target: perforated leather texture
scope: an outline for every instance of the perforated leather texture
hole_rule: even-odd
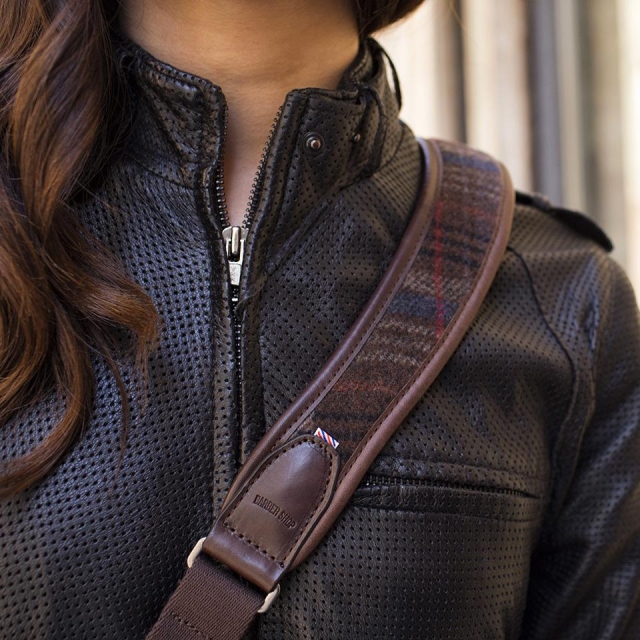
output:
[[[242,321],[240,371],[236,368],[228,283],[219,222],[207,182],[220,157],[223,96],[219,87],[155,60],[130,42],[116,44],[133,120],[128,147],[111,160],[92,201],[76,209],[80,220],[116,254],[130,274],[150,293],[164,321],[160,346],[150,359],[149,409],[143,414],[134,406],[129,442],[119,476],[120,399],[107,365],[96,358],[97,389],[91,424],[62,464],[42,484],[0,505],[0,635],[3,640],[142,640],[186,569],[185,559],[196,541],[207,533],[237,469],[262,435],[315,375],[346,333],[383,274],[404,231],[422,183],[421,151],[412,131],[401,119],[378,44],[369,38],[335,90],[304,89],[289,93],[269,153],[260,204],[250,232],[237,314]],[[313,555],[283,581],[281,595],[249,634],[259,640],[372,638],[389,639],[631,640],[640,637],[640,330],[637,306],[628,279],[602,246],[531,198],[523,198],[516,211],[509,247],[486,301],[455,354],[382,452],[338,522]],[[50,429],[61,409],[52,394],[3,428],[1,454],[6,459],[28,449]],[[320,132],[325,144],[318,154],[303,144],[309,132]],[[133,395],[133,374],[123,360],[125,379]]]

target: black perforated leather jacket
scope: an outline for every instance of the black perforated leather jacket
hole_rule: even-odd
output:
[[[215,173],[224,131],[224,99],[218,87],[159,62],[131,43],[117,45],[134,115],[128,146],[113,158],[93,200],[77,210],[82,223],[105,243],[152,296],[164,321],[161,344],[150,360],[149,406],[145,414],[136,411],[122,468],[115,485],[121,415],[118,391],[106,364],[96,357],[97,389],[91,423],[82,439],[50,478],[17,498],[0,503],[0,636],[3,640],[76,639],[142,640],[186,568],[185,559],[197,539],[206,534],[237,469],[267,429],[321,368],[366,302],[394,252],[416,201],[421,179],[419,144],[399,113],[376,41],[368,39],[336,90],[304,89],[289,92],[264,159],[238,290],[230,287],[215,192]],[[607,255],[608,239],[582,215],[553,208],[542,198],[520,195],[508,250],[487,299],[454,356],[384,449],[329,536],[311,557],[284,580],[281,596],[251,632],[259,639],[407,639],[638,640],[640,634],[640,325],[633,292],[623,272]],[[60,410],[53,398],[28,410],[2,433],[2,455],[9,457],[29,448],[49,430]]]

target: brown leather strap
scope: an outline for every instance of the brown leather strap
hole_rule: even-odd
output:
[[[336,520],[374,458],[444,366],[472,322],[502,260],[509,234],[515,198],[509,177],[503,166],[484,155],[452,143],[420,140],[425,168],[423,186],[409,225],[388,268],[363,312],[319,374],[263,437],[237,475],[214,526],[202,545],[202,553],[183,579],[148,638],[239,640],[268,592],[274,591],[285,573],[307,558]],[[331,435],[327,439],[315,435],[317,428]],[[219,603],[211,608],[213,592]],[[211,590],[202,596],[203,587]]]

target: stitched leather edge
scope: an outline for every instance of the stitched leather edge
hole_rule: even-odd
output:
[[[202,546],[202,551],[210,557],[222,563],[266,593],[271,591],[289,567],[292,560],[330,503],[337,481],[340,464],[340,459],[335,449],[316,436],[306,435],[294,439],[267,457],[248,480],[234,498],[222,511]],[[325,459],[326,465],[321,476],[316,476],[321,482],[309,486],[318,488],[302,512],[298,508],[298,517],[305,517],[292,533],[290,540],[280,534],[274,537],[266,536],[267,544],[257,543],[250,534],[256,526],[254,516],[247,511],[253,501],[246,502],[247,495],[259,481],[270,483],[269,472],[282,456],[303,445],[309,446]],[[240,507],[245,511],[239,514],[239,525],[230,522]],[[298,476],[286,476],[289,480],[288,487]],[[281,504],[287,505],[286,496]],[[268,526],[263,531],[270,531]],[[304,460],[304,455],[298,464]],[[287,469],[286,462],[283,469]]]
[[[331,503],[292,563],[291,570],[300,564],[316,547],[340,514],[376,456],[382,449],[390,436],[437,376],[459,344],[476,314],[489,289],[503,258],[509,239],[515,206],[515,191],[508,171],[501,163],[497,163],[501,173],[502,196],[497,219],[489,245],[473,285],[444,333],[428,357],[429,362],[426,367],[421,367],[389,406],[356,449],[348,462],[343,468],[340,479]],[[421,140],[421,145],[429,144],[433,152],[440,156],[439,149],[429,141]]]
[[[284,567],[292,549],[304,534],[310,522],[317,512],[320,505],[325,498],[334,469],[339,460],[336,456],[329,455],[327,446],[320,440],[313,436],[306,436],[301,439],[297,439],[279,449],[278,453],[269,458],[267,463],[259,469],[259,471],[245,487],[226,513],[222,521],[223,525],[236,537],[253,546],[279,565]],[[228,523],[245,496],[265,472],[285,453],[306,443],[312,443],[329,462],[326,480],[307,518],[301,527],[298,535],[292,542],[285,555],[284,561],[280,561],[257,543],[247,536],[240,534]]]

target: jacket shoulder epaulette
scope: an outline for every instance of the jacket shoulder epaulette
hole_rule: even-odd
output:
[[[611,240],[601,227],[592,219],[583,213],[573,210],[554,206],[546,196],[536,193],[527,193],[516,191],[516,204],[524,205],[533,207],[553,217],[579,233],[595,241],[608,252],[613,251],[613,244]]]

